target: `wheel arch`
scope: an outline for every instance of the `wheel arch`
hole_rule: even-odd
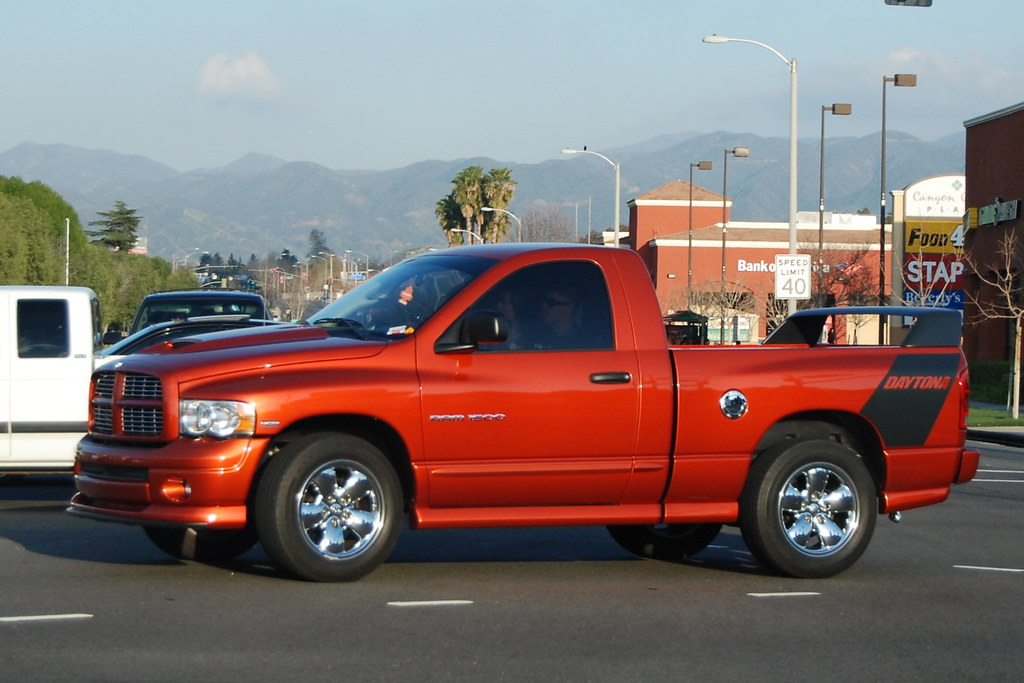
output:
[[[799,441],[818,439],[833,441],[848,446],[862,458],[875,483],[876,493],[880,494],[885,484],[885,474],[884,449],[877,432],[867,420],[856,414],[844,412],[813,411],[791,415],[774,424],[762,437],[755,450],[754,459],[787,442],[795,443]]]
[[[355,436],[370,442],[386,456],[393,466],[401,484],[404,503],[407,509],[414,496],[414,483],[409,452],[404,440],[396,429],[388,423],[372,416],[353,414],[332,414],[306,418],[291,425],[277,436],[262,456],[257,475],[257,480],[251,488],[254,492],[258,486],[258,481],[270,460],[292,441],[315,432],[330,432]]]

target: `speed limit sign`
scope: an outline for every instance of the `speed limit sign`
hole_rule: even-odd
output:
[[[780,299],[794,299],[803,300],[811,298],[811,256],[807,254],[787,254],[775,256],[775,298]]]

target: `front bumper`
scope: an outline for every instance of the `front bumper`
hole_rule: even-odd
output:
[[[261,454],[267,443],[267,439],[180,439],[156,448],[125,446],[97,440],[87,436],[78,445],[75,467],[75,484],[78,491],[72,499],[68,511],[74,515],[109,521],[137,524],[173,526],[197,526],[221,529],[245,527],[247,515],[246,504]]]

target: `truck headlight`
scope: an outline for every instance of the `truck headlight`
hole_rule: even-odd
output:
[[[241,437],[254,435],[256,421],[255,406],[248,403],[235,401],[186,399],[179,402],[180,432],[183,436],[196,437],[212,436],[218,438]]]

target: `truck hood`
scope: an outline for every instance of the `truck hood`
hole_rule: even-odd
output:
[[[177,374],[186,369],[190,375],[208,375],[229,373],[289,364],[327,362],[370,357],[379,353],[392,342],[380,341],[369,341],[333,336],[324,329],[313,325],[287,325],[226,331],[178,338],[156,344],[139,352],[105,363],[103,369],[150,373],[160,372]]]

